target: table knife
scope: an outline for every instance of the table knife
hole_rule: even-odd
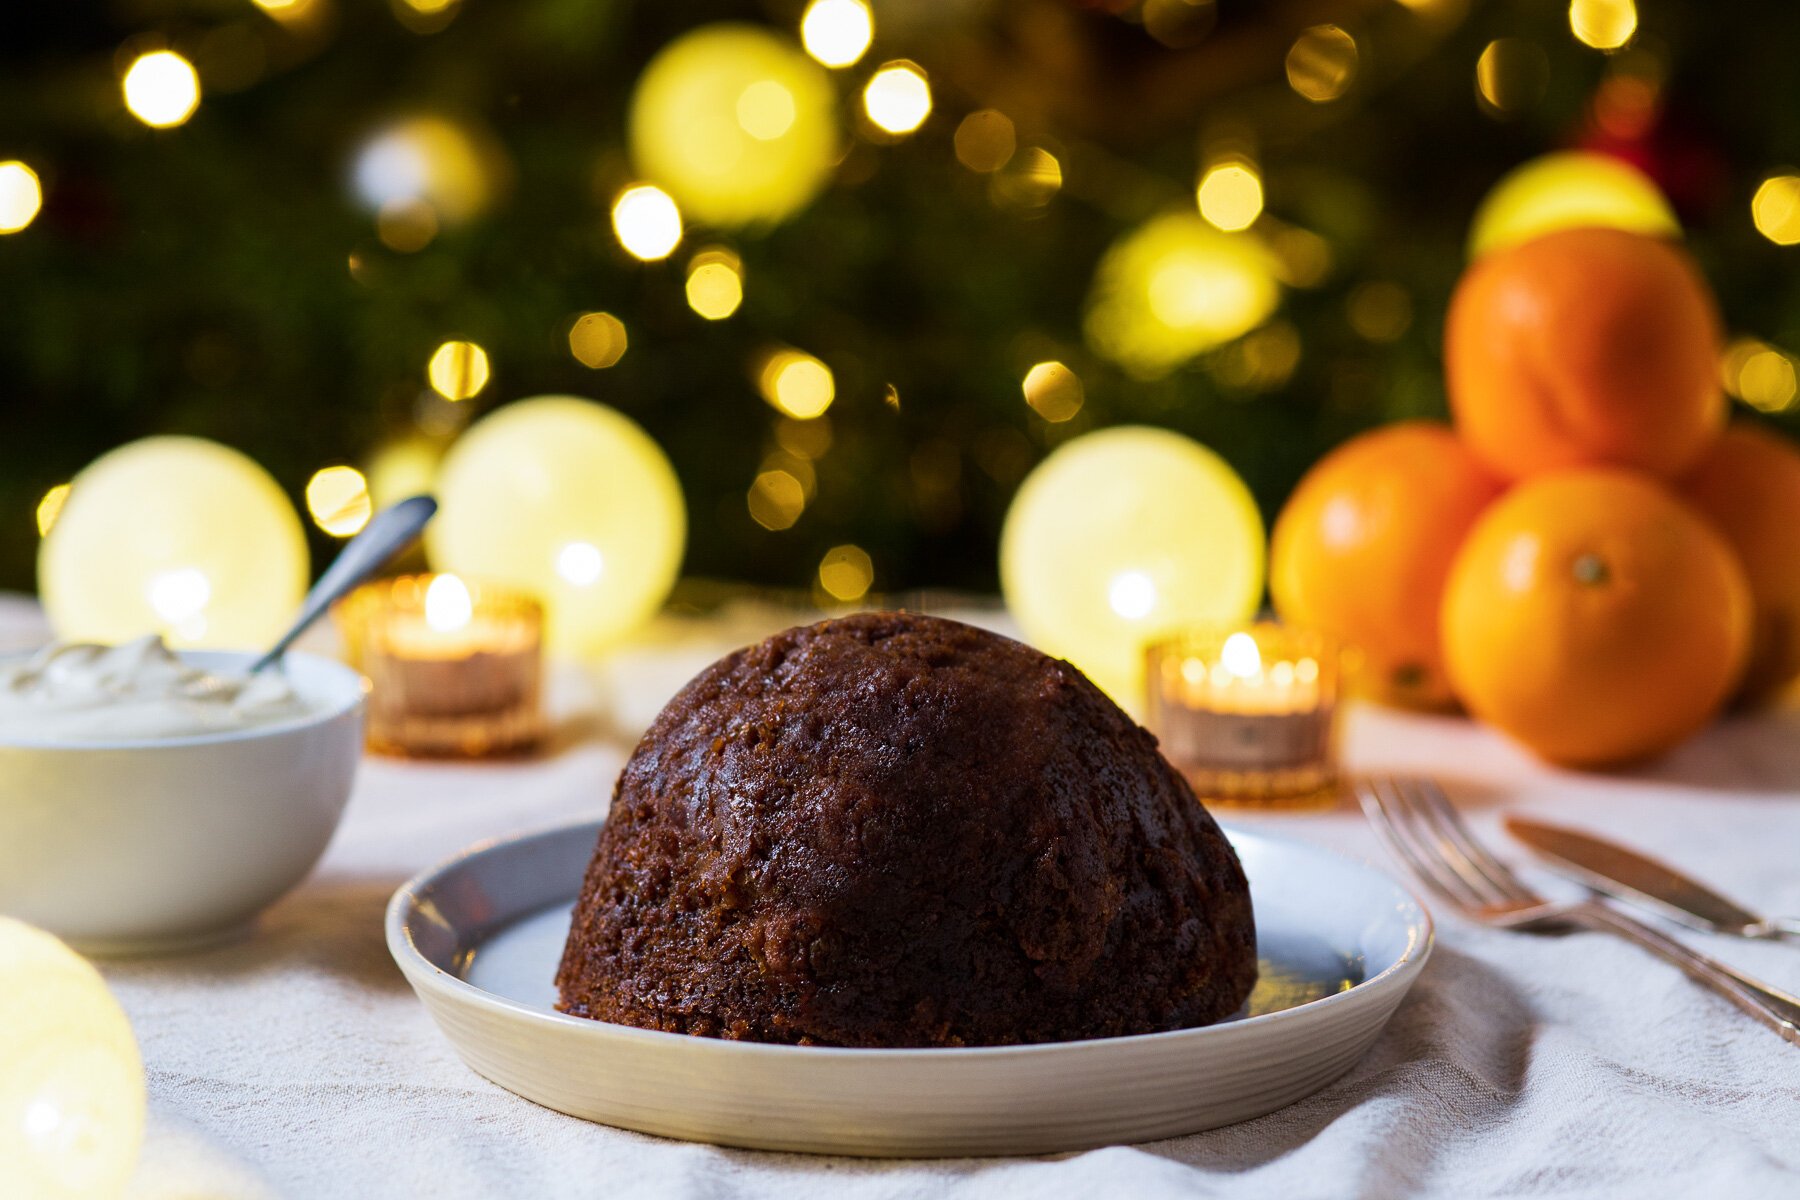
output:
[[[1759,916],[1673,868],[1598,836],[1509,814],[1504,821],[1508,833],[1528,847],[1552,869],[1592,889],[1696,929],[1753,938],[1800,935],[1800,919]]]

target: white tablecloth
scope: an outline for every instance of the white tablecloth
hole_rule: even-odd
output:
[[[1369,1057],[1318,1095],[1256,1122],[1165,1142],[1042,1159],[887,1162],[771,1154],[678,1143],[588,1124],[519,1100],[466,1069],[409,991],[383,945],[382,908],[402,880],[478,839],[601,814],[633,735],[678,685],[718,652],[778,625],[767,612],[664,629],[652,646],[616,657],[603,680],[563,679],[567,692],[593,683],[607,711],[573,730],[555,755],[523,765],[448,766],[368,760],[339,833],[314,877],[268,913],[252,940],[184,957],[103,965],[141,1040],[152,1106],[151,1132],[134,1194],[168,1200],[341,1197],[872,1197],[1212,1196],[1277,1197],[1771,1197],[1800,1195],[1800,1054],[1634,947],[1597,935],[1543,937],[1487,931],[1440,913],[1440,944],[1419,984]],[[1346,752],[1355,767],[1427,770],[1444,780],[1480,830],[1494,835],[1498,812],[1514,808],[1608,831],[1685,866],[1755,907],[1800,913],[1800,712],[1728,721],[1654,766],[1625,776],[1580,776],[1548,770],[1470,723],[1366,710],[1351,716]],[[1359,815],[1346,811],[1260,820],[1259,825],[1386,864]],[[1708,951],[1800,991],[1800,947],[1703,938]],[[0,647],[37,636],[34,609],[0,604]]]

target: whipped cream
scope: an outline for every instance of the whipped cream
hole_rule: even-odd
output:
[[[277,723],[301,717],[311,710],[277,669],[265,671],[252,678],[217,676],[183,661],[154,634],[119,646],[57,642],[22,662],[0,664],[0,744],[10,740],[67,743],[172,739]]]

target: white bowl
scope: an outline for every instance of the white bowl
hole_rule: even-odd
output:
[[[1422,969],[1432,946],[1431,918],[1405,888],[1372,867],[1269,834],[1226,828],[1249,875],[1263,976],[1245,1017],[1206,1027],[1138,1036],[991,1048],[861,1050],[736,1042],[633,1028],[558,1014],[553,979],[599,824],[588,823],[482,845],[413,879],[396,893],[387,911],[388,948],[435,1021],[473,1070],[530,1101],[588,1120],[663,1136],[761,1149],[874,1156],[1042,1154],[1175,1136],[1261,1116],[1315,1092],[1347,1071],[1372,1044]]]
[[[350,667],[319,657],[291,652],[283,668],[311,711],[292,721],[183,738],[51,744],[10,739],[0,727],[0,912],[46,929],[91,954],[164,953],[223,940],[243,932],[255,916],[305,877],[325,850],[347,801],[362,748],[363,681]],[[181,657],[211,671],[245,668],[254,656],[236,652],[190,652]]]

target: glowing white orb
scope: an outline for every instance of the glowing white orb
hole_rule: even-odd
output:
[[[783,37],[756,26],[727,23],[702,27],[671,42],[646,66],[630,101],[629,136],[632,159],[642,173],[672,194],[682,211],[699,221],[724,227],[780,222],[809,203],[831,172],[838,142],[834,92],[826,71]]]
[[[263,469],[241,453],[208,440],[160,436],[132,443],[102,456],[76,477],[67,498],[41,546],[38,561],[38,593],[60,638],[116,643],[157,631],[175,645],[247,649],[265,647],[283,631],[297,610],[308,580],[308,550],[300,518],[285,493]]]
[[[53,936],[15,920],[0,917],[0,1195],[58,1200],[122,1195],[135,1166],[145,1121],[145,1085],[140,1057],[129,1023],[96,969]]]
[[[1007,603],[1025,636],[1045,652],[1069,659],[1122,703],[1136,707],[1142,688],[1144,647],[1149,641],[1190,624],[1237,621],[1252,616],[1262,596],[1265,540],[1260,514],[1245,484],[1219,456],[1183,435],[1145,427],[1120,427],[1084,435],[1056,450],[1024,480],[1008,513],[1001,537],[1001,580]]]
[[[435,569],[511,584],[531,592],[545,603],[549,645],[566,652],[585,653],[600,650],[624,637],[654,613],[674,585],[685,545],[686,514],[678,479],[662,450],[637,424],[612,408],[574,397],[540,397],[507,405],[472,426],[445,458],[438,481],[439,512],[427,534],[427,551]]]

